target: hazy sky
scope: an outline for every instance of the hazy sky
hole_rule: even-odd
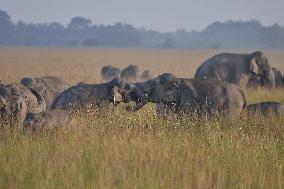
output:
[[[65,24],[69,23],[71,17],[78,16],[86,17],[91,19],[96,23],[111,24],[115,22],[122,21],[133,24],[135,26],[143,26],[148,29],[157,29],[163,31],[170,31],[180,27],[189,30],[195,29],[199,30],[204,28],[209,24],[216,21],[222,21],[231,19],[236,20],[248,20],[255,19],[259,20],[265,25],[270,25],[274,23],[278,23],[284,26],[284,0],[0,0],[0,9],[7,11],[15,21],[20,20],[28,22],[48,22],[57,21]]]

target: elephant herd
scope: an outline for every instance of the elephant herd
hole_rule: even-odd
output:
[[[62,79],[57,77],[23,78],[19,84],[8,84],[0,80],[0,124],[3,126],[17,125],[26,129],[36,130],[40,129],[51,130],[59,126],[73,127],[76,124],[73,115],[79,113],[99,112],[115,108],[120,103],[136,102],[134,106],[128,106],[127,110],[131,112],[136,112],[149,102],[156,103],[156,111],[158,115],[166,116],[170,114],[181,116],[192,116],[202,118],[210,118],[216,116],[240,116],[242,112],[246,112],[250,115],[255,115],[258,113],[265,115],[271,113],[274,115],[280,115],[284,110],[284,106],[277,102],[263,102],[256,104],[247,104],[246,97],[242,89],[245,87],[263,87],[269,89],[283,86],[283,77],[280,71],[271,67],[263,52],[255,52],[250,54],[231,54],[227,53],[214,56],[203,63],[197,70],[193,79],[183,78],[179,78],[170,73],[165,73],[155,77],[148,69],[140,74],[138,66],[130,65],[122,70],[113,66],[106,66],[102,68],[101,73],[102,78],[108,81],[98,84],[88,84],[80,82],[78,85],[72,86]]]
[[[136,65],[130,65],[121,70],[122,69],[109,65],[108,66],[104,66],[101,71],[101,75],[103,80],[110,80],[116,77],[119,77],[128,81],[147,80],[151,79],[153,78],[153,74],[148,70],[143,71],[140,75],[140,70],[138,66]]]

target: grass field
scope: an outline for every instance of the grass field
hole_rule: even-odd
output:
[[[69,131],[60,130],[54,133],[42,133],[27,135],[16,129],[1,129],[0,136],[0,188],[284,188],[284,118],[277,119],[272,117],[240,118],[223,119],[212,121],[198,121],[186,119],[179,120],[174,118],[168,119],[158,118],[155,114],[154,106],[149,104],[137,113],[128,113],[120,106],[114,113],[97,117],[77,117],[79,125],[75,130]],[[123,50],[105,49],[52,49],[0,48],[0,79],[9,82],[18,82],[24,76],[43,76],[50,75],[59,76],[74,84],[80,81],[91,83],[101,82],[100,73],[101,66],[110,64],[121,67],[131,64],[137,64],[142,69],[149,69],[156,74],[171,72],[180,77],[192,77],[198,65],[211,56],[224,51],[220,50],[182,50],[178,51],[168,50],[155,50],[127,49]],[[284,90],[279,89],[272,91],[259,90],[245,91],[249,103],[270,100],[278,101],[284,103]],[[266,51],[266,53],[272,65],[284,72],[284,51]],[[251,52],[248,50],[226,50],[226,52]]]

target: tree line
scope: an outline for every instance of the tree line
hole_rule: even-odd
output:
[[[146,48],[261,48],[284,49],[284,27],[277,24],[269,26],[263,26],[258,20],[244,21],[236,21],[216,22],[211,24],[202,31],[187,31],[183,29],[179,29],[173,32],[162,32],[135,27],[130,24],[122,23],[117,23],[110,25],[95,24],[92,20],[82,17],[75,17],[71,19],[69,24],[65,26],[57,22],[47,23],[27,23],[20,21],[14,23],[7,12],[0,10],[0,45],[4,46],[7,45],[45,47],[110,47],[125,48],[129,47]]]

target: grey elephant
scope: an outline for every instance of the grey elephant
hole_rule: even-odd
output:
[[[253,104],[248,105],[246,109],[249,116],[254,116],[258,115],[269,116],[267,115],[279,116],[284,114],[284,105],[280,104],[282,103],[267,101],[269,102],[264,102]]]
[[[121,71],[120,76],[121,78],[126,80],[129,81],[136,81],[139,77],[139,67],[136,65],[130,65],[126,67]]]
[[[116,77],[118,77],[121,71],[119,68],[109,65],[108,66],[104,66],[101,70],[101,76],[103,80],[107,81],[111,80]]]
[[[275,78],[271,67],[265,55],[261,51],[257,51],[250,54],[237,54],[229,53],[219,54],[212,57],[205,61],[197,70],[194,77],[196,79],[206,78],[218,80],[236,84],[242,87],[248,87],[249,82],[253,77],[257,77],[260,81],[260,85],[267,88],[271,88],[275,87]]]
[[[271,77],[273,77],[275,82],[275,87],[278,88],[283,87],[282,74],[277,68],[272,67],[272,70],[270,72]],[[253,75],[250,79],[248,83],[247,87],[252,88],[257,88],[262,86],[264,82],[262,78],[256,75]]]
[[[150,70],[145,70],[145,71],[141,73],[143,74],[141,74],[139,79],[142,81],[144,81],[149,80],[154,78],[154,74],[149,71]]]
[[[248,82],[247,87],[248,88],[255,89],[261,87],[262,84],[261,83],[260,77],[256,75],[252,75]]]
[[[26,103],[22,96],[16,90],[11,87],[3,85],[0,85],[0,125],[3,126],[15,126],[17,127],[22,125],[27,112],[27,108]]]
[[[46,104],[46,109],[49,109],[51,105],[56,98],[60,94],[65,90],[71,87],[70,84],[65,81],[61,78],[52,76],[47,76],[49,77],[28,78],[23,78],[20,83],[28,87],[37,91],[44,97]]]
[[[140,102],[142,105],[148,102],[159,103],[173,103],[175,108],[174,112],[181,115],[185,114],[211,117],[218,114],[226,115],[239,116],[242,111],[246,105],[246,99],[244,94],[242,90],[236,85],[216,80],[198,79],[190,79],[176,78],[173,74],[165,73],[151,80],[144,82],[140,82],[134,83],[138,88],[144,92],[147,97],[147,101]],[[133,112],[138,110],[142,107],[141,104],[139,108],[133,107]],[[127,99],[135,99],[128,95],[131,93],[127,93]]]
[[[162,103],[156,103],[156,114],[160,117],[168,117],[175,113],[175,105],[177,104],[173,103],[166,103],[160,102]]]
[[[282,78],[282,74],[278,69],[273,67],[272,69],[275,79],[275,87],[277,87],[278,88],[283,86]]]
[[[58,128],[70,129],[74,128],[77,124],[76,125],[76,121],[67,111],[58,109],[53,109],[55,110],[49,110],[39,113],[28,113],[25,118],[23,125],[23,126],[25,130],[38,131],[52,131]]]
[[[99,111],[103,110],[108,109],[109,105],[113,105],[113,108],[117,104],[123,101],[123,97],[120,91],[121,87],[126,85],[124,81],[118,78],[114,78],[114,79],[108,82],[99,84],[87,84],[74,86],[66,90],[59,95],[54,102],[51,107],[53,109],[63,109],[67,110],[72,113],[81,112],[86,112]]]
[[[6,85],[4,86],[9,87],[18,93],[24,100],[27,107],[27,112],[29,112],[38,113],[46,110],[46,103],[44,98],[40,93],[33,89],[25,86],[21,84],[9,84],[11,85]]]

